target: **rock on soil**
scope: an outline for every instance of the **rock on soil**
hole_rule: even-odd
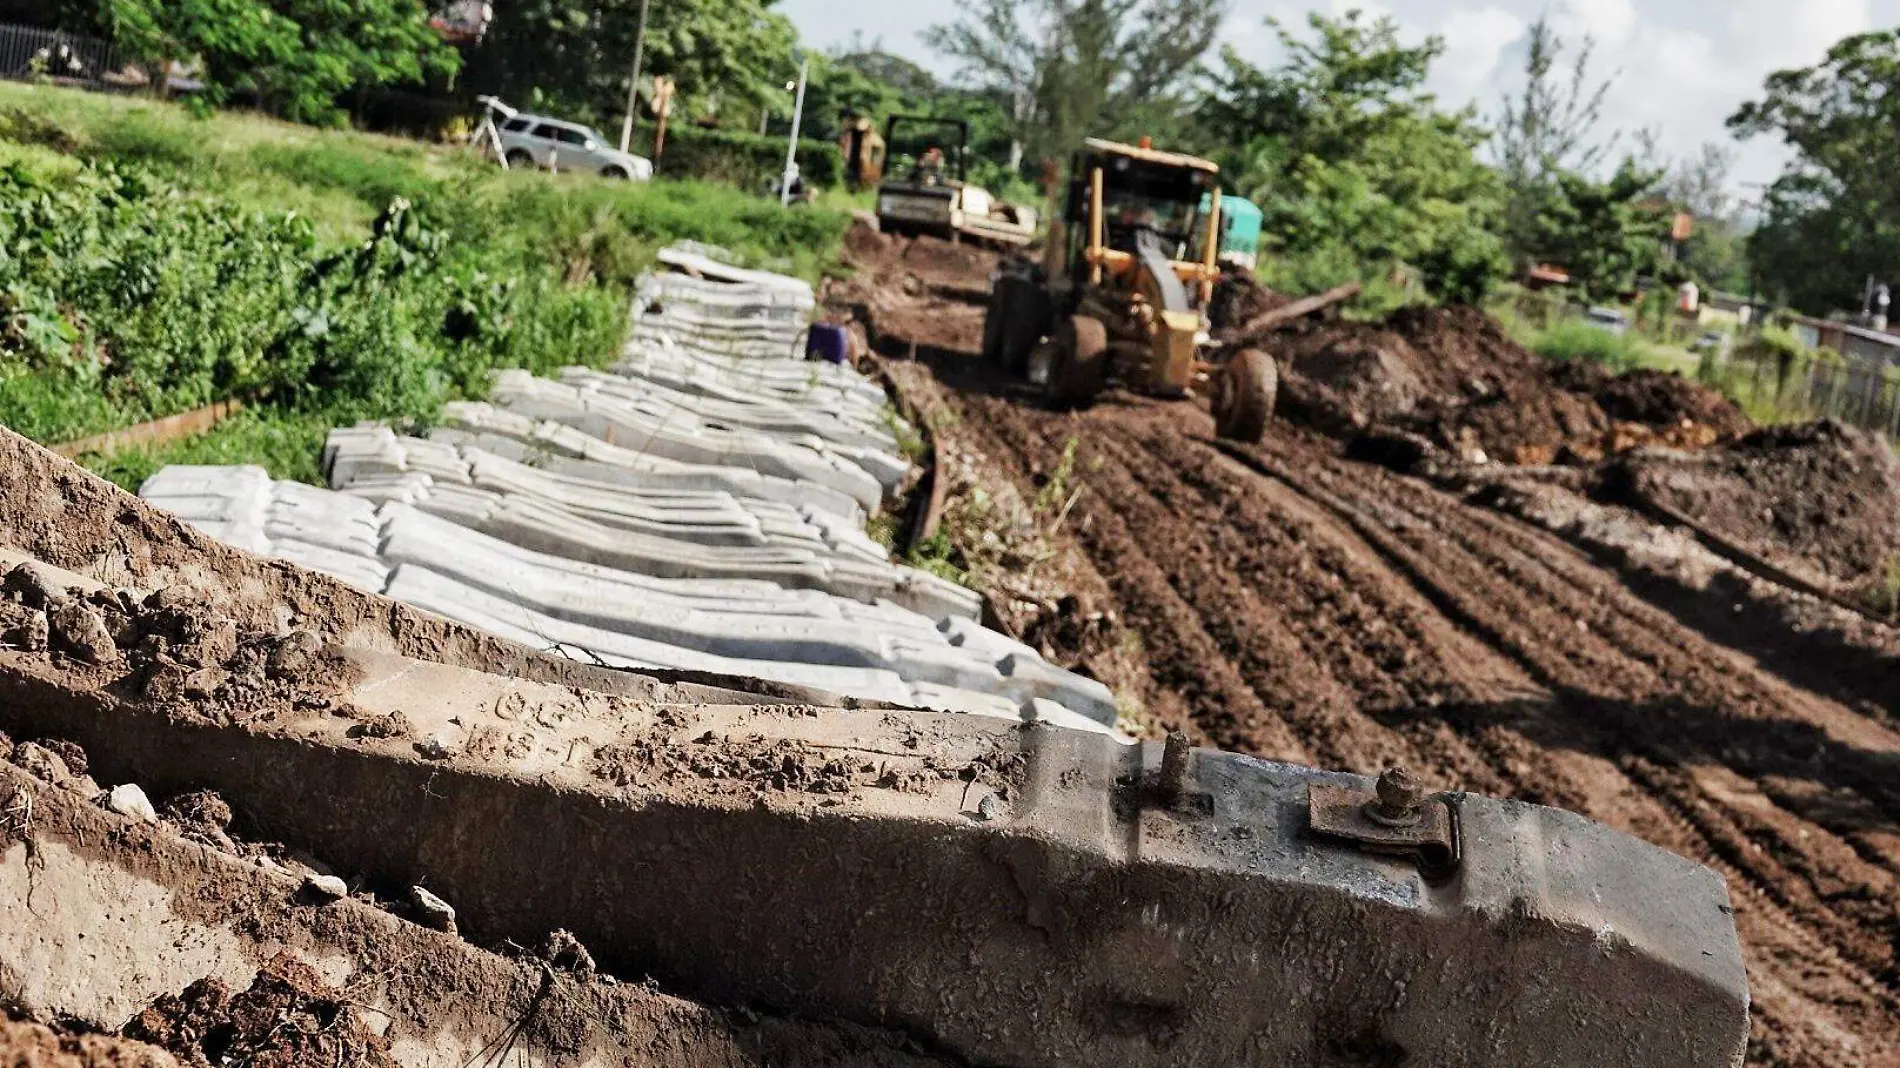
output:
[[[456,930],[456,910],[440,897],[419,886],[411,886],[410,899],[417,921],[425,926],[441,931],[452,932]]]
[[[306,878],[303,885],[306,892],[313,898],[321,902],[328,902],[342,899],[348,895],[348,887],[344,880],[335,876],[312,875]]]
[[[158,814],[142,789],[135,784],[125,784],[112,789],[108,795],[107,804],[114,812],[150,823],[158,823]]]
[[[1900,474],[1893,451],[1879,436],[1831,420],[1761,429],[1730,443],[1696,454],[1660,449],[1643,449],[1622,457],[1603,473],[1605,493],[1662,505],[1753,551],[1821,578],[1822,584],[1841,591],[1887,583],[1889,570],[1900,565]]]
[[[198,1068],[238,1064],[263,1068],[335,1068],[338,1064],[365,1068],[394,1068],[387,1041],[369,1028],[355,1005],[333,989],[312,969],[288,954],[280,954],[265,965],[249,988],[235,992],[219,979],[208,977],[193,983],[180,994],[163,996],[126,1024],[123,1036],[164,1048],[186,1065]]]

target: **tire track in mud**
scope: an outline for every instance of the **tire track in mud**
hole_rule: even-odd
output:
[[[1475,736],[1455,736],[1431,755],[1468,768],[1464,757],[1474,745],[1492,762],[1497,774],[1460,780],[1471,788],[1579,810],[1697,859],[1723,856],[1744,862],[1718,865],[1736,888],[1753,888],[1767,894],[1780,915],[1758,916],[1753,908],[1741,918],[1751,946],[1769,941],[1779,945],[1778,955],[1798,957],[1806,969],[1849,974],[1861,989],[1878,986],[1866,957],[1845,961],[1838,950],[1855,945],[1855,928],[1814,908],[1815,901],[1797,902],[1772,892],[1795,877],[1795,873],[1774,865],[1765,871],[1722,847],[1723,828],[1711,828],[1706,821],[1687,819],[1658,781],[1637,784],[1603,761],[1586,761],[1562,749],[1554,753],[1502,724],[1488,723],[1478,729]],[[1244,487],[1201,474],[1219,469],[1217,458],[1209,454],[1197,467],[1189,453],[1200,447],[1182,444],[1158,448],[1188,483],[1220,481],[1222,491],[1240,490],[1243,497],[1255,495]],[[1830,989],[1820,999],[1797,997],[1786,1014],[1773,993],[1763,1000],[1764,1025],[1782,1017],[1813,1018],[1817,1000],[1839,1004],[1842,991]],[[1861,1023],[1871,1023],[1894,1010],[1891,997],[1876,997],[1868,1003]],[[1456,724],[1465,705],[1449,703],[1442,713]],[[1430,583],[1426,568],[1414,560],[1408,571]],[[1818,924],[1830,937],[1821,945],[1808,928]],[[1790,906],[1802,912],[1805,924],[1786,914]],[[1519,700],[1520,708],[1535,709],[1537,701]],[[1554,682],[1532,662],[1533,673]],[[1273,547],[1260,541],[1262,550],[1271,553]],[[1445,587],[1433,584],[1440,598]],[[1542,703],[1554,701],[1547,693]]]
[[[1544,750],[1616,753],[1618,769],[1675,767],[1699,758],[1655,736],[1671,723],[1669,704],[1724,708],[1779,687],[1743,669],[1727,675],[1736,685],[1708,692],[1714,673],[1704,662],[1728,659],[1649,607],[1599,570],[1594,576],[1551,565],[1574,558],[1581,569],[1590,565],[1554,539],[1534,556],[1520,551],[1547,535],[1529,530],[1496,531],[1506,551],[1470,532],[1510,521],[1468,509],[1431,489],[1351,470],[1328,457],[1319,466],[1360,484],[1349,497],[1308,486],[1395,558],[1405,558],[1410,579],[1565,699],[1552,707],[1551,723],[1538,725]],[[1846,1032],[1887,1032],[1884,1055],[1899,1056],[1891,1037],[1894,1010],[1892,880],[1860,863],[1858,853],[1822,828],[1802,828],[1765,798],[1769,819],[1719,802],[1683,774],[1651,772],[1634,778],[1619,774],[1635,797],[1662,806],[1664,819],[1629,807],[1558,802],[1714,866],[1730,879],[1753,974],[1763,970],[1761,945],[1776,944],[1775,957],[1810,982],[1794,984],[1799,1007],[1783,1015],[1771,995],[1759,999],[1768,1016],[1811,1022],[1847,1011]],[[1525,635],[1560,635],[1570,614],[1589,625],[1574,639],[1555,642],[1526,640]],[[1411,522],[1381,522],[1368,515],[1367,502],[1399,508]],[[1459,574],[1439,570],[1453,553],[1475,566]],[[1684,669],[1671,660],[1691,649],[1697,658]],[[1274,475],[1305,483],[1301,476],[1281,467]],[[1446,536],[1441,542],[1417,536],[1422,529]],[[1844,912],[1833,907],[1844,896],[1852,907]],[[1507,581],[1485,574],[1487,562]],[[1786,1063],[1819,1063],[1800,1056]]]
[[[1327,473],[1331,489],[1310,478],[1282,483],[1244,469],[1165,423],[1054,422],[1057,417],[985,401],[990,430],[1034,467],[1052,465],[1069,435],[1083,438],[1087,541],[1112,527],[1115,556],[1096,564],[1118,596],[1165,585],[1177,621],[1199,635],[1200,656],[1230,657],[1253,702],[1284,720],[1286,734],[1322,763],[1368,771],[1384,759],[1404,759],[1468,788],[1577,810],[1717,868],[1731,883],[1756,994],[1755,1051],[1762,1064],[1863,1064],[1899,1059],[1891,939],[1879,933],[1893,922],[1881,876],[1829,830],[1782,813],[1780,826],[1712,798],[1681,765],[1704,756],[1669,744],[1670,701],[1688,710],[1761,705],[1780,684],[1752,679],[1749,668],[1626,591],[1616,578],[1550,536],[1467,506],[1426,486],[1391,486],[1382,471],[1364,474],[1310,446],[1292,446],[1280,456]],[[1150,650],[1170,644],[1154,618],[1130,616]],[[1206,691],[1184,702],[1196,718],[1212,713]]]

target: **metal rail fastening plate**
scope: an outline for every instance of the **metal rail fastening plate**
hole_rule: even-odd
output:
[[[1428,880],[1444,879],[1455,873],[1462,857],[1456,808],[1448,794],[1425,795],[1411,775],[1402,768],[1391,768],[1381,775],[1374,790],[1351,786],[1310,785],[1308,795],[1309,828],[1316,835],[1352,843],[1363,851],[1400,857],[1411,861]]]

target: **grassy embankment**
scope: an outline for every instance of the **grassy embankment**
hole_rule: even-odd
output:
[[[85,460],[129,488],[163,463],[262,463],[279,476],[313,480],[322,435],[332,426],[369,418],[426,423],[447,399],[480,396],[493,369],[598,365],[614,355],[624,330],[628,287],[659,246],[684,237],[722,245],[750,263],[814,278],[834,261],[847,216],[837,210],[793,210],[721,185],[668,181],[639,185],[500,171],[464,150],[357,133],[322,131],[238,113],[197,119],[181,108],[140,99],[0,83],[0,423],[47,444],[72,440],[237,396],[251,407],[209,432],[168,445]]]

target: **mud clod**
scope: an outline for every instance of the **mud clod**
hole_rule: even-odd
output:
[[[106,665],[119,661],[118,647],[101,614],[85,602],[75,599],[66,599],[56,603],[47,615],[52,648],[88,664]]]
[[[572,933],[563,928],[550,934],[542,952],[542,959],[558,971],[566,972],[583,981],[591,981],[597,973],[596,962],[591,954]]]
[[[39,779],[54,784],[66,784],[75,777],[67,762],[56,752],[42,745],[32,742],[22,742],[13,748],[12,763]]]
[[[10,569],[0,583],[0,596],[35,609],[45,609],[64,596],[67,589],[48,570],[33,562],[23,562]]]
[[[321,638],[312,632],[305,630],[294,631],[280,639],[270,651],[267,661],[267,672],[272,679],[283,679],[293,677],[307,671],[323,645]]]
[[[164,816],[180,824],[214,827],[220,830],[227,830],[233,822],[234,814],[229,804],[215,791],[197,791],[174,798],[165,807]]]
[[[47,614],[40,610],[18,609],[16,613],[0,632],[0,641],[12,648],[30,652],[43,652],[48,649],[50,641],[50,628]]]
[[[400,739],[412,737],[415,731],[412,723],[406,715],[399,710],[389,713],[368,715],[362,718],[350,731],[352,737],[375,739]]]
[[[123,1036],[160,1046],[193,1068],[236,1065],[264,1068],[334,1068],[338,1065],[396,1068],[386,1040],[371,1030],[355,1006],[327,985],[315,971],[285,953],[269,961],[246,990],[235,992],[218,979],[208,977],[193,983],[180,994],[163,996],[124,1026]]]

